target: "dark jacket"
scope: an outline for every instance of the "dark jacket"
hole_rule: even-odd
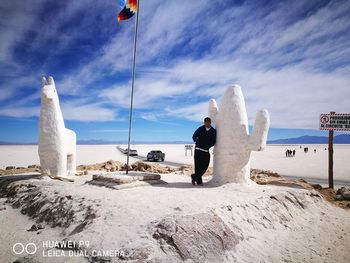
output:
[[[215,145],[216,141],[216,130],[212,127],[207,131],[205,127],[205,125],[199,127],[194,133],[192,137],[194,142],[196,143],[196,147],[198,147],[205,150],[209,150],[209,148]]]

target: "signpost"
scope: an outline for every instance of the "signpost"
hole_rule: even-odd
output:
[[[333,175],[333,152],[334,154],[333,146],[334,130],[341,131],[350,131],[350,114],[336,114],[335,112],[331,112],[328,114],[321,114],[320,117],[320,130],[329,130],[329,139],[328,141],[329,145],[328,149],[329,157],[328,175],[329,179],[329,188],[334,188]]]
[[[193,156],[193,145],[185,145],[185,156],[187,156],[187,150],[190,150],[191,152],[191,156]]]

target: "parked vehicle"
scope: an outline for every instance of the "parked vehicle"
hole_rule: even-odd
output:
[[[165,155],[162,151],[158,150],[154,150],[150,151],[147,155],[147,161],[164,161],[165,157]]]
[[[138,154],[137,150],[131,149],[130,150],[130,156],[138,156]],[[126,152],[127,154],[127,149]]]
[[[137,150],[133,149],[130,149],[130,156],[138,156],[138,154]],[[128,149],[126,149],[128,148],[124,149],[119,146],[115,147],[122,152],[124,154],[128,154]]]

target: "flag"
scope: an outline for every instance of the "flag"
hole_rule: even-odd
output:
[[[137,0],[120,0],[120,5],[121,9],[122,9],[118,15],[118,22],[122,20],[126,20],[130,18],[136,13],[137,9]]]

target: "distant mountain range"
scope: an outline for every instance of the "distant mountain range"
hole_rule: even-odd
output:
[[[302,137],[282,139],[272,140],[268,141],[268,144],[328,144],[328,137],[322,136],[300,136]],[[127,141],[117,141],[95,140],[78,140],[78,145],[100,145],[127,144]],[[136,141],[131,144],[193,144],[189,141],[153,141],[155,142],[147,141]],[[334,136],[334,144],[350,144],[350,135],[344,134]],[[29,143],[13,142],[8,142],[0,141],[0,145],[36,145],[36,142]]]
[[[328,144],[328,137],[318,136],[300,136],[302,137],[284,139],[280,139],[276,140],[268,141],[268,144]],[[334,136],[334,144],[350,144],[350,135],[342,134],[340,135]]]

